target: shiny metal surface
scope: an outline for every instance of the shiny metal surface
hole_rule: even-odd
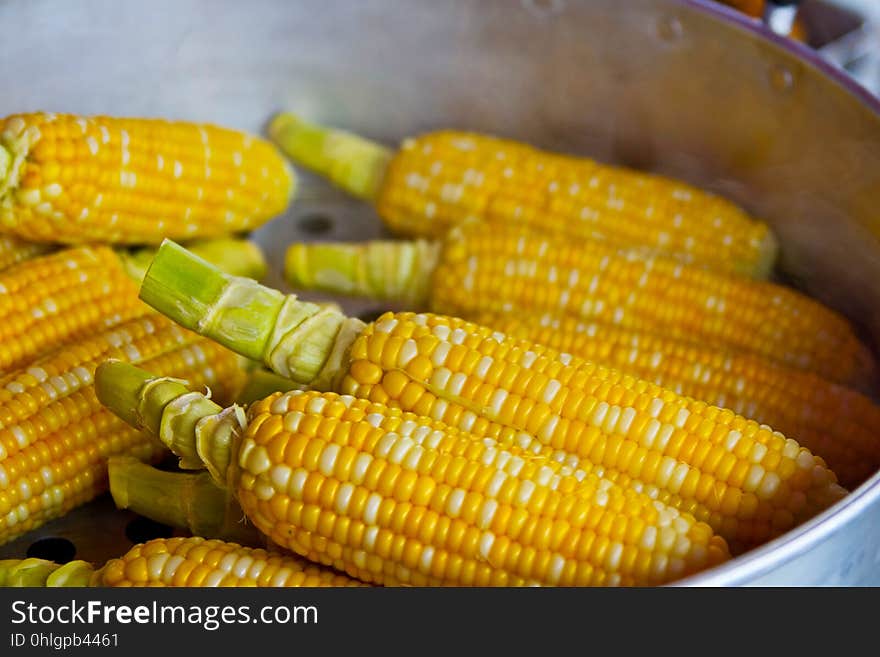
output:
[[[272,112],[284,107],[393,143],[406,135],[441,126],[456,126],[516,137],[538,145],[667,173],[725,194],[772,223],[783,242],[783,266],[788,277],[859,323],[876,346],[880,333],[880,213],[880,111],[877,103],[801,46],[785,42],[737,14],[697,0],[455,0],[440,2],[387,0],[288,2],[280,0],[160,0],[150,3],[104,0],[10,0],[0,5],[0,23],[14,27],[0,43],[0,114],[36,109],[191,118],[259,131]],[[835,508],[779,540],[684,584],[880,584],[880,476],[876,476]],[[276,267],[271,282],[276,283],[285,243],[315,236],[302,230],[301,219],[321,213],[334,221],[322,238],[362,238],[381,234],[374,214],[304,174],[300,197],[288,213],[257,233]],[[109,519],[104,535],[82,530],[83,519],[106,512],[95,506],[76,515],[79,557],[98,560],[122,551],[129,543],[118,535],[128,518]],[[23,553],[33,536],[0,548],[0,556]],[[42,536],[65,529],[67,517],[35,533]]]

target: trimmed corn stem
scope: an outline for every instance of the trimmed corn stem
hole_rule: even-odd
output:
[[[422,308],[428,304],[431,294],[431,282],[442,248],[442,243],[422,240],[409,241],[372,241],[361,243],[294,243],[288,248],[285,258],[285,275],[288,282],[294,289],[317,290],[338,294],[367,297],[372,299],[401,302],[412,308]]]
[[[140,298],[175,321],[207,336],[222,336],[223,343],[233,350],[254,360],[263,361],[270,369],[300,384],[307,384],[322,390],[331,390],[344,350],[365,325],[360,320],[345,317],[333,307],[304,302],[248,279],[230,276],[167,239],[157,253],[141,287]]]
[[[309,123],[290,113],[281,113],[274,118],[269,127],[269,132],[273,139],[302,165],[323,175],[350,194],[362,199],[371,200],[376,197],[392,154],[389,150],[375,143],[348,132],[328,129]]]
[[[228,490],[218,486],[208,472],[165,472],[131,457],[120,456],[109,458],[108,465],[110,492],[117,508],[131,510],[141,515],[170,526],[186,530],[197,536],[220,539],[250,546],[265,546],[266,541],[246,519],[243,512]]]

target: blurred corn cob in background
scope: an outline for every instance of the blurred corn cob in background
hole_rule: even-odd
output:
[[[288,282],[295,288],[362,294],[393,301],[397,297],[413,308],[428,308],[435,312],[466,316],[481,312],[548,313],[563,314],[633,330],[650,331],[712,347],[740,349],[844,383],[867,384],[874,376],[874,360],[845,318],[797,291],[780,285],[720,274],[635,250],[621,250],[599,241],[565,239],[515,227],[492,226],[483,222],[465,222],[452,229],[444,240],[435,242],[380,241],[369,243],[294,244],[288,250],[285,268]]]
[[[387,314],[367,325],[331,309],[316,306],[245,279],[229,276],[169,241],[159,249],[140,291],[145,301],[178,322],[302,384],[386,404],[455,426],[473,435],[498,440],[506,449],[513,445],[646,491],[710,524],[739,551],[780,534],[841,498],[845,493],[823,461],[794,441],[758,423],[572,356],[451,317],[409,313]]]
[[[79,246],[68,248],[22,262],[0,273],[0,373],[19,367],[63,344],[86,336],[145,312],[146,308],[137,298],[137,287],[155,250],[116,251],[106,246]],[[250,241],[232,239],[201,241],[193,245],[194,251],[232,273],[260,278],[265,272],[265,261],[258,247]]]
[[[575,318],[551,316],[534,317],[500,313],[479,313],[469,319],[502,332],[511,337],[531,340],[556,350],[618,369],[698,400],[729,409],[739,414],[775,428],[823,458],[845,487],[855,487],[880,467],[880,437],[875,430],[880,424],[880,408],[865,395],[844,386],[830,382],[812,373],[788,367],[748,353],[716,349],[651,333],[621,329],[612,325],[583,322]]]
[[[346,132],[309,123],[292,114],[282,113],[273,120],[269,132],[282,149],[298,164],[321,173],[348,192],[373,202],[390,230],[408,236],[439,238],[464,219],[476,218],[494,225],[517,224],[567,236],[605,239],[617,245],[646,247],[670,254],[681,261],[697,263],[723,271],[764,278],[771,270],[776,256],[776,241],[767,224],[754,220],[729,201],[686,184],[660,176],[601,164],[592,160],[544,152],[516,142],[466,132],[440,131],[405,140],[397,152]]]
[[[285,210],[296,186],[292,170],[272,145],[256,136],[211,125],[153,119],[72,116],[63,114],[36,113],[13,115],[0,120],[0,230],[33,241],[72,243],[101,242],[139,244],[156,244],[166,237],[189,240],[201,237],[218,237],[255,228]]]
[[[133,547],[125,554],[96,569],[92,564],[79,560],[62,565],[39,559],[11,560],[0,561],[0,587],[129,587],[156,586],[179,587],[304,587],[357,586],[364,585],[346,576],[292,555],[245,547],[232,543],[195,537],[157,538]]]
[[[194,386],[207,386],[218,399],[232,400],[245,379],[238,357],[213,342],[182,329],[143,305],[140,316],[60,348],[48,355],[0,378],[0,544],[8,541],[90,500],[107,489],[107,457],[126,453],[148,461],[164,452],[162,446],[143,433],[133,430],[100,406],[95,395],[92,378],[96,367],[109,357],[146,365],[169,376],[184,377]]]
[[[219,483],[232,489],[251,521],[272,540],[311,560],[330,565],[364,581],[390,585],[618,585],[663,583],[725,560],[727,547],[708,527],[631,490],[622,489],[593,476],[544,475],[541,460],[526,461],[509,451],[497,450],[439,422],[350,397],[314,392],[277,393],[251,406],[247,417],[237,408],[224,409],[171,379],[156,379],[144,370],[122,363],[106,363],[95,374],[99,399],[129,422],[149,428],[191,467],[206,466]]]
[[[0,272],[25,260],[47,253],[54,248],[52,244],[31,242],[7,235],[0,235]]]
[[[116,253],[107,246],[82,246],[70,248],[24,262],[0,273],[0,359],[0,372],[7,372],[66,342],[83,337],[144,312],[146,307],[137,299],[137,285],[124,270]]]

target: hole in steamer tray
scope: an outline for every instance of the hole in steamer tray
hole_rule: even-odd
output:
[[[332,231],[334,223],[332,218],[326,214],[318,213],[313,213],[306,215],[299,220],[298,225],[299,229],[306,234],[315,235],[321,235],[326,234]]]
[[[132,520],[126,525],[125,532],[126,537],[133,543],[141,543],[158,538],[167,538],[173,536],[173,530],[171,527],[144,517],[138,516]]]
[[[48,537],[37,540],[28,547],[25,555],[29,558],[36,558],[43,559],[63,564],[72,561],[76,555],[76,547],[70,540],[60,537]]]

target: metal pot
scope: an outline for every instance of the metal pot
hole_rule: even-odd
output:
[[[276,0],[160,0],[152,2],[97,0],[63,3],[46,0],[9,0],[0,6],[6,37],[0,41],[0,114],[36,109],[189,118],[259,131],[272,112],[285,107],[393,143],[405,136],[442,125],[481,130],[526,140],[536,145],[666,173],[726,195],[772,223],[783,243],[782,270],[787,278],[856,321],[874,345],[880,337],[880,223],[876,211],[880,198],[880,103],[804,47],[775,36],[759,24],[712,3],[695,0],[450,0],[446,2],[383,0],[327,0],[293,3]],[[832,509],[786,535],[723,566],[681,582],[692,585],[788,584],[880,584],[880,473]],[[278,270],[285,244],[297,238],[368,238],[382,232],[372,212],[303,173],[300,197],[290,212],[256,234]],[[98,560],[120,553],[130,544],[121,531],[127,515],[110,513],[106,499],[48,525],[0,550],[0,556],[22,554],[37,536],[74,536],[79,557]]]

